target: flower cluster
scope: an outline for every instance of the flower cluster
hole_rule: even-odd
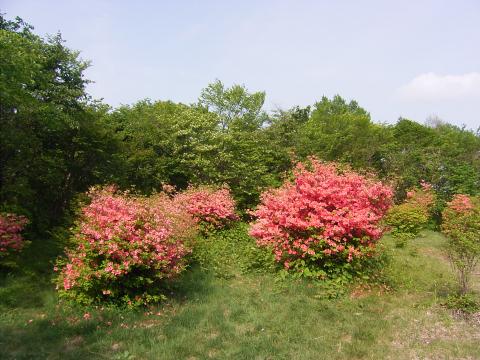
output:
[[[453,197],[452,201],[448,203],[448,208],[453,211],[457,213],[463,214],[468,212],[474,209],[474,206],[471,199],[468,195],[460,194],[458,194]]]
[[[11,251],[20,251],[24,246],[25,242],[21,234],[21,233],[29,221],[26,217],[19,215],[8,213],[0,213],[0,256],[6,255]]]
[[[435,195],[433,191],[432,185],[422,180],[420,183],[420,188],[418,189],[415,188],[408,191],[407,194],[407,198],[405,202],[406,203],[416,207],[420,208],[428,215],[431,208],[435,202]]]
[[[391,204],[392,198],[392,191],[390,187],[349,170],[340,171],[339,166],[335,164],[324,164],[311,157],[309,170],[304,164],[298,164],[294,172],[295,178],[293,183],[287,181],[281,188],[264,193],[261,198],[261,203],[254,213],[258,220],[251,226],[250,234],[257,239],[257,245],[272,248],[277,261],[283,263],[287,269],[294,260],[309,260],[321,265],[326,259],[333,258],[348,262],[361,257],[369,252],[384,232],[379,223]]]
[[[172,277],[182,271],[185,265],[184,258],[190,251],[189,240],[195,236],[195,224],[191,216],[177,206],[169,196],[162,193],[150,198],[142,198],[117,193],[111,188],[93,189],[89,194],[92,202],[82,210],[83,214],[77,226],[74,237],[75,248],[67,252],[68,258],[66,262],[59,264],[61,268],[58,280],[58,288],[64,297],[82,302],[109,301],[138,305],[158,300],[158,294],[154,289],[161,279]]]
[[[183,192],[176,195],[175,197],[175,201],[186,209],[196,220],[198,222],[204,225],[209,225],[218,228],[223,227],[230,222],[239,219],[235,212],[235,203],[228,188],[223,188],[217,189],[204,186],[205,187],[194,188],[190,188]]]

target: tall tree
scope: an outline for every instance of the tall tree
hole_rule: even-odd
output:
[[[374,166],[378,147],[385,138],[383,127],[372,122],[369,113],[354,101],[347,102],[337,94],[331,100],[325,97],[315,104],[310,118],[300,130],[298,152],[304,157],[308,155],[315,155],[322,159],[347,162],[356,167],[368,168]]]
[[[89,63],[79,59],[78,53],[65,47],[60,33],[45,40],[33,33],[33,28],[20,19],[8,20],[0,16],[0,102],[0,206],[4,209],[14,209],[28,214],[39,228],[44,228],[60,219],[70,200],[77,191],[82,191],[92,183],[100,181],[103,163],[108,153],[105,149],[110,144],[105,138],[106,134],[98,125],[98,120],[105,111],[104,107],[91,101],[84,88],[88,82],[83,75]]]

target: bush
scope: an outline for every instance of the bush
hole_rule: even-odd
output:
[[[480,258],[480,199],[459,194],[455,196],[442,213],[443,222],[441,227],[443,232],[448,237],[447,248],[447,253],[457,273],[461,294],[467,293],[469,289],[469,281],[472,273]]]
[[[429,184],[422,182],[420,189],[413,189],[407,192],[407,198],[405,202],[401,204],[393,206],[389,211],[385,219],[386,224],[391,228],[391,232],[395,239],[398,247],[404,246],[407,241],[416,237],[422,229],[426,227],[430,220],[432,208],[435,202],[435,196]]]
[[[474,313],[480,310],[480,303],[473,294],[464,294],[462,295],[451,295],[444,301],[443,305],[447,307],[448,309],[457,310],[463,313],[468,314]]]
[[[190,251],[191,241],[196,234],[194,220],[166,194],[159,194],[149,198],[134,197],[126,193],[118,193],[112,187],[104,189],[92,189],[89,194],[92,202],[83,208],[82,215],[74,231],[73,242],[75,246],[72,250],[67,250],[67,260],[59,260],[56,269],[59,273],[56,284],[62,298],[85,304],[101,302],[134,306],[160,301],[163,297],[160,290],[165,279],[169,279],[180,273],[185,267],[185,257]]]
[[[377,181],[349,170],[341,170],[337,164],[323,164],[312,157],[310,170],[303,164],[299,163],[294,171],[294,183],[287,182],[279,189],[268,191],[262,195],[261,203],[254,213],[258,220],[251,226],[250,234],[257,239],[258,246],[270,248],[275,255],[275,259],[289,269],[299,273],[303,276],[322,277],[331,274],[337,274],[352,268],[354,260],[358,260],[372,255],[376,242],[384,232],[379,223],[390,206],[392,199],[392,189]]]
[[[232,221],[239,220],[235,212],[235,203],[228,188],[225,187],[218,189],[211,187],[204,186],[196,188],[191,187],[175,196],[175,201],[186,209],[187,212],[192,215],[205,231],[209,232],[214,229],[219,229],[229,225]]]
[[[14,214],[10,213],[0,213],[0,258],[5,256],[13,252],[17,252],[22,250],[25,245],[25,241],[21,234],[25,227],[29,223],[28,219],[24,216]]]
[[[227,229],[220,230],[207,236],[203,236],[196,240],[193,252],[193,256],[203,269],[214,272],[217,277],[228,278],[241,274],[252,272],[261,272],[273,270],[275,265],[272,253],[265,249],[260,248],[256,245],[255,240],[248,233],[248,225],[244,223],[239,222]]]

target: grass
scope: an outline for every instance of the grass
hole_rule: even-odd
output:
[[[197,267],[193,267],[175,284],[168,302],[147,312],[90,308],[70,308],[59,305],[49,278],[55,250],[41,248],[41,242],[33,242],[18,270],[0,279],[0,359],[283,359],[408,359],[419,358],[442,359],[480,359],[480,323],[467,319],[457,318],[440,304],[455,287],[451,270],[441,250],[445,240],[439,233],[426,232],[403,248],[394,248],[392,239],[387,237],[383,240],[392,260],[387,271],[393,290],[386,291],[384,287],[370,287],[359,284],[332,297],[331,289],[320,283],[289,279],[280,281],[272,274],[240,274],[227,279],[218,277]],[[82,318],[88,311],[90,319]]]

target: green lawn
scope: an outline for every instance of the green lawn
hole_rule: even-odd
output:
[[[355,286],[344,292],[334,293],[320,283],[288,279],[279,281],[274,275],[262,274],[238,275],[229,279],[221,279],[193,266],[176,284],[168,301],[150,312],[140,311],[88,309],[69,309],[59,306],[49,279],[52,255],[41,249],[41,243],[34,243],[23,257],[37,260],[33,267],[26,261],[15,274],[2,277],[0,285],[0,359],[271,359],[480,359],[480,320],[456,318],[441,305],[448,293],[453,292],[454,281],[450,266],[440,251],[445,239],[437,233],[426,232],[402,249],[395,248],[387,236],[383,241],[392,258],[388,273],[392,288]],[[92,314],[90,319],[82,318],[85,312]],[[475,277],[476,287],[480,280]]]

